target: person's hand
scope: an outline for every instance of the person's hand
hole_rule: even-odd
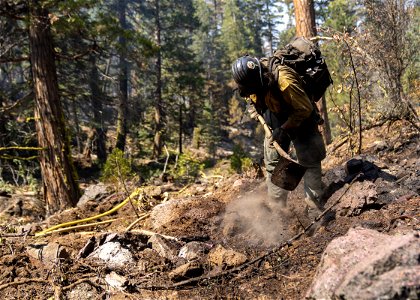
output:
[[[279,128],[275,128],[272,132],[272,135],[270,139],[268,140],[271,145],[274,141],[275,141],[280,144],[286,139],[290,139],[287,132],[282,128],[281,127],[277,127]]]

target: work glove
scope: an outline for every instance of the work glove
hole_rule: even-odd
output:
[[[276,127],[272,132],[272,136],[271,136],[268,141],[270,145],[271,144],[275,141],[279,144],[280,144],[287,139],[291,139],[290,138],[287,132],[283,128],[279,127]]]

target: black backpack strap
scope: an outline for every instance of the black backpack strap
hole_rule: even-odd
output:
[[[269,65],[268,63],[269,70],[274,76],[276,80],[277,82],[278,80],[278,72],[274,72],[278,65],[283,65],[284,63],[284,57],[280,58],[276,56],[272,56],[269,60]]]

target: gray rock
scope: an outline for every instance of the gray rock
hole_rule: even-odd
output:
[[[338,204],[335,209],[337,213],[341,216],[355,216],[359,215],[377,202],[378,202],[378,193],[376,189],[377,187],[375,184],[369,181],[365,181],[361,182],[354,182],[352,186],[346,196],[342,198]]]
[[[115,289],[119,290],[123,290],[126,285],[127,285],[128,281],[125,277],[120,275],[113,271],[105,276],[105,280],[108,284],[110,286]]]
[[[419,260],[420,246],[418,234],[412,233],[405,235],[391,236],[368,229],[356,228],[350,230],[345,236],[334,239],[325,250],[313,281],[306,295],[307,299],[407,299],[412,295],[416,295],[420,292],[419,269]]]
[[[148,242],[148,245],[150,245],[152,249],[156,251],[160,256],[168,259],[172,261],[177,259],[177,254],[181,245],[177,242],[173,240],[169,240],[158,234],[154,234],[156,235],[151,236]]]
[[[88,201],[101,199],[103,195],[104,196],[109,194],[108,187],[102,183],[98,183],[100,184],[90,186],[86,188],[83,195],[82,195],[77,204],[78,207],[85,205]]]
[[[191,242],[190,242],[184,246],[179,250],[178,256],[186,259],[190,261],[201,257],[211,248],[206,244],[202,242],[193,241]]]
[[[111,268],[116,268],[123,267],[127,265],[134,264],[133,256],[130,251],[123,247],[121,245],[119,242],[109,242],[102,245],[93,251],[88,257],[91,258],[97,258],[105,262]]]

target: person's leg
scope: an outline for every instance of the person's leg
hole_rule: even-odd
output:
[[[307,205],[308,215],[313,220],[321,211],[322,207],[321,198],[325,187],[322,181],[321,161],[326,156],[325,146],[321,135],[317,131],[313,135],[302,137],[300,137],[293,141],[298,159],[299,163],[308,168],[304,176],[304,181],[305,201]]]
[[[264,140],[264,160],[267,173],[266,180],[267,187],[269,199],[268,200],[269,205],[273,205],[285,208],[287,203],[287,199],[288,191],[281,188],[275,185],[271,181],[272,173],[280,158],[278,153],[274,147],[270,146],[267,137]]]

